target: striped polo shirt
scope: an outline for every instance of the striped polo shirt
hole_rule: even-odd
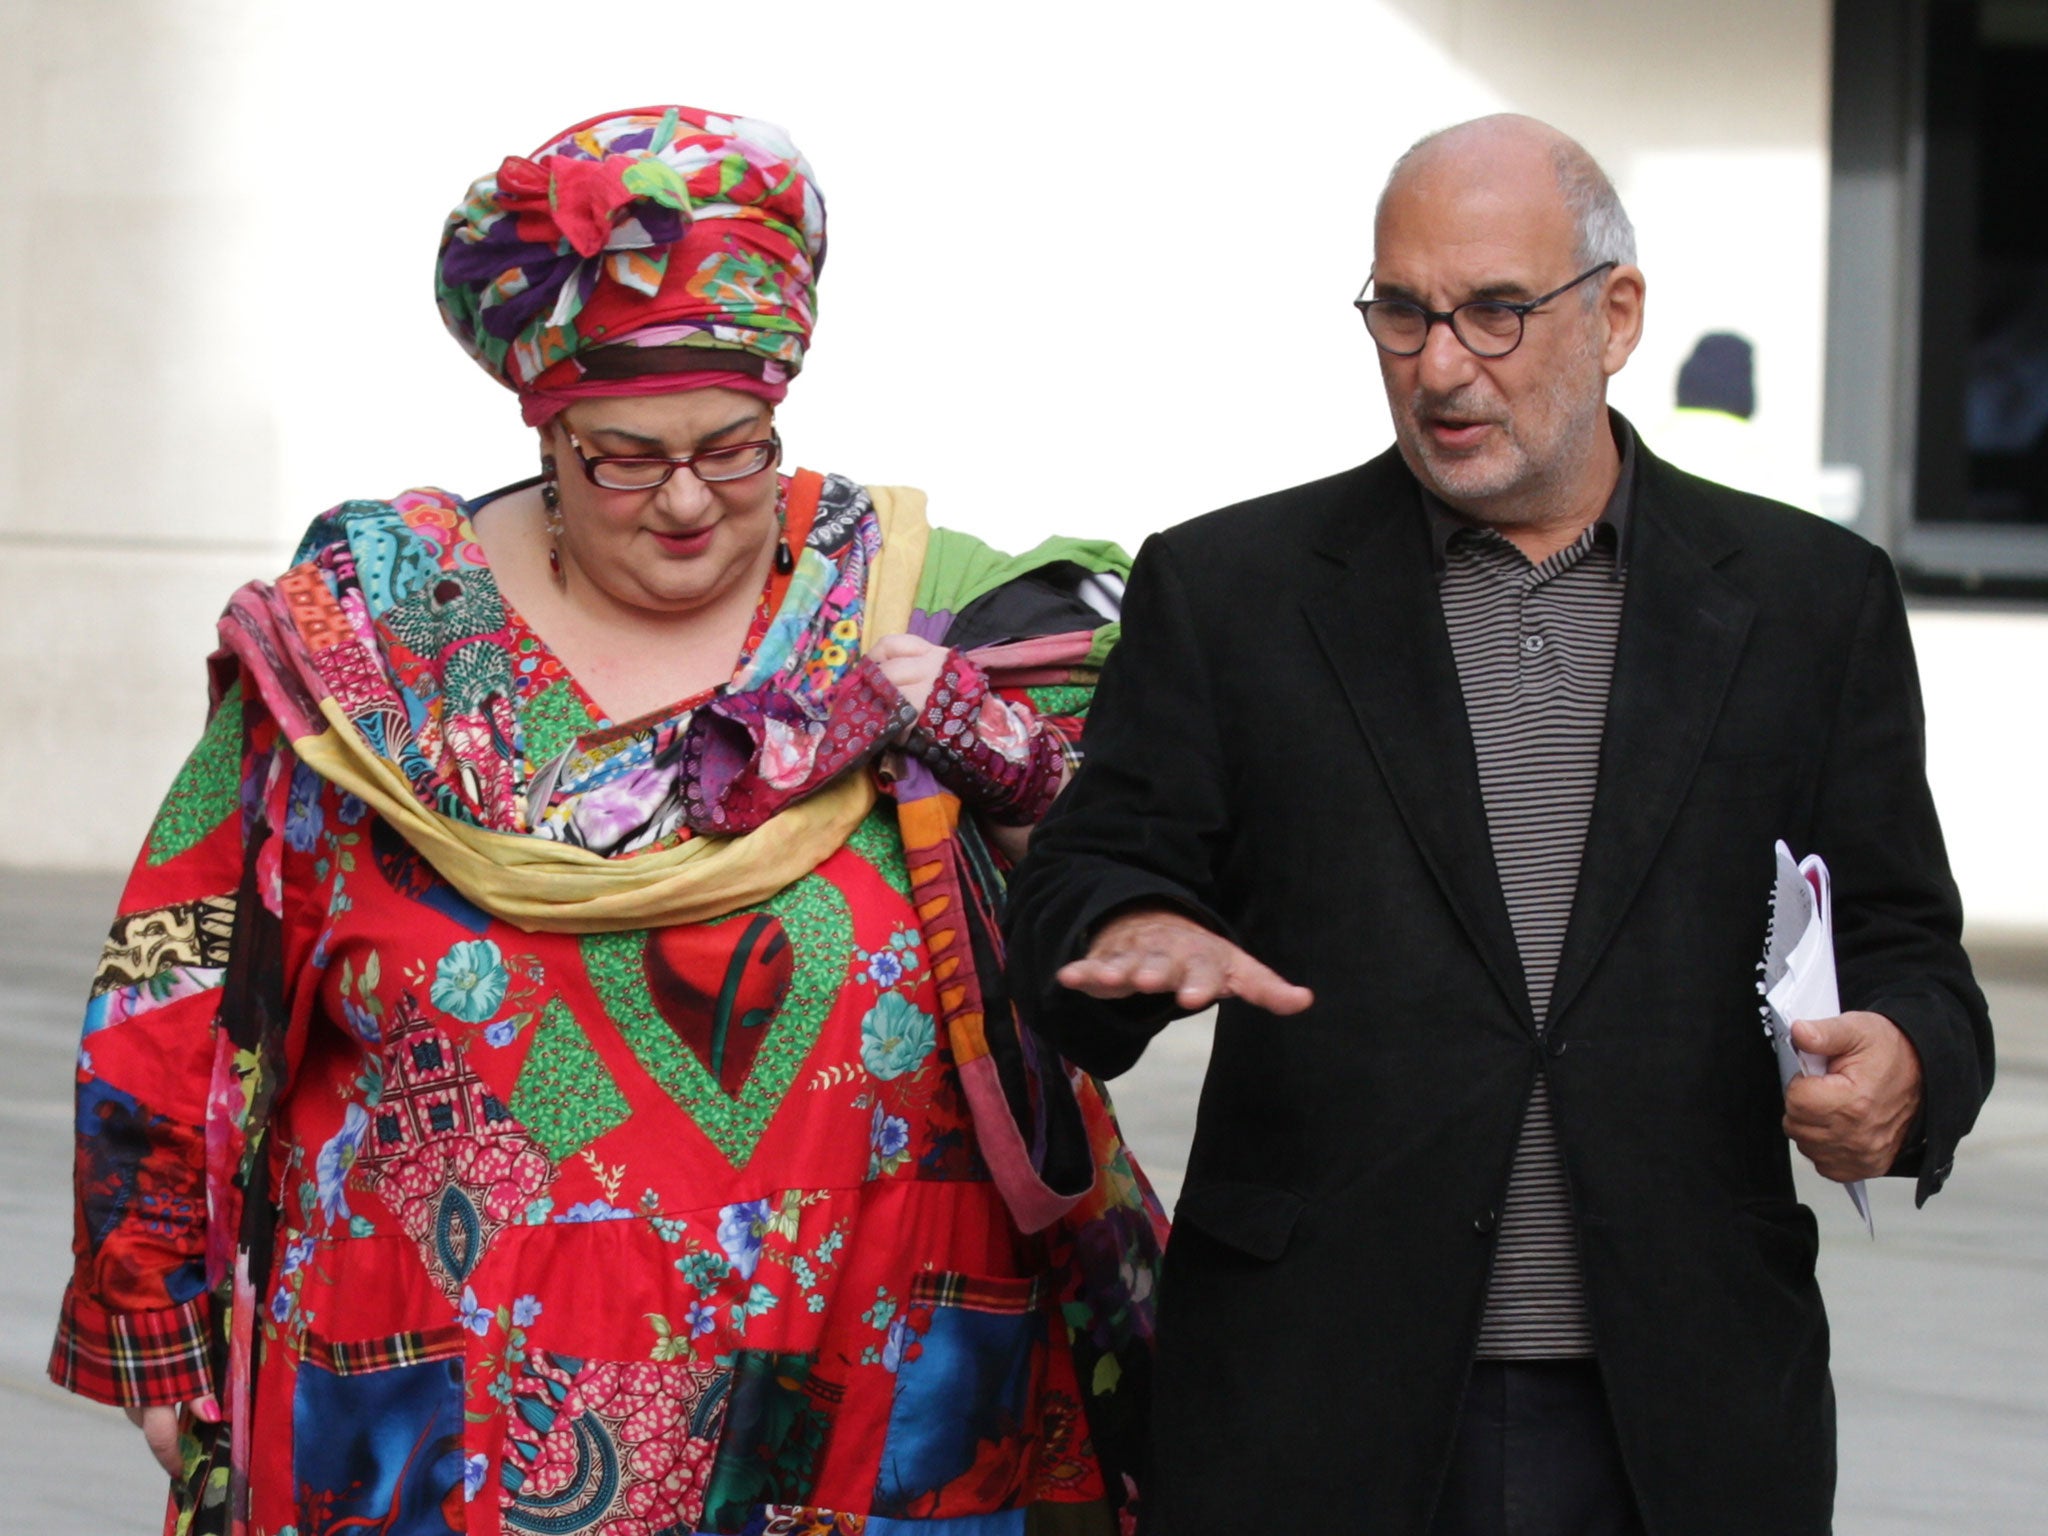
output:
[[[1534,565],[1504,536],[1461,518],[1425,490],[1440,596],[1475,751],[1493,855],[1535,1017],[1542,1029],[1573,902],[1591,812],[1625,587],[1627,518],[1634,476],[1634,435],[1625,422],[1610,416],[1623,464],[1604,514],[1573,544]],[[1524,1119],[1499,1224],[1496,1254],[1478,1346],[1481,1358],[1535,1359],[1590,1355],[1593,1349],[1566,1173],[1555,1137],[1545,1076],[1539,1073]]]

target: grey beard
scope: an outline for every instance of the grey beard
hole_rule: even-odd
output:
[[[1597,370],[1587,368],[1596,382],[1582,392],[1575,382],[1591,359],[1581,356],[1545,384],[1543,401],[1557,426],[1558,456],[1540,464],[1510,423],[1499,423],[1512,452],[1508,462],[1497,466],[1469,466],[1476,479],[1463,479],[1458,472],[1468,466],[1438,460],[1415,423],[1431,413],[1457,414],[1458,393],[1432,399],[1418,392],[1410,401],[1411,414],[1401,435],[1415,434],[1404,445],[1428,470],[1432,488],[1471,520],[1491,526],[1541,526],[1558,520],[1572,511],[1558,502],[1563,489],[1575,483],[1604,426],[1605,398]],[[1498,421],[1490,412],[1476,418]]]

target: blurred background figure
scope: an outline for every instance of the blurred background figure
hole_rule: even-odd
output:
[[[1817,511],[1817,480],[1812,470],[1777,454],[1756,428],[1755,348],[1747,338],[1731,331],[1711,331],[1701,336],[1678,370],[1675,407],[1648,439],[1656,452],[1678,466],[1717,483]]]
[[[1708,413],[1748,421],[1755,412],[1754,349],[1746,339],[1733,333],[1715,332],[1702,336],[1679,371],[1676,402],[1680,411]]]

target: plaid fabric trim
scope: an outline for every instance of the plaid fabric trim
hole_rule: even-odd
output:
[[[465,1351],[465,1330],[458,1324],[447,1325],[364,1341],[331,1342],[309,1337],[301,1358],[338,1376],[360,1375],[444,1358],[461,1357]]]
[[[1040,1286],[1036,1278],[1005,1279],[976,1277],[952,1272],[927,1271],[918,1273],[911,1282],[910,1306],[951,1307],[961,1310],[1008,1315],[1023,1314],[1038,1310]]]
[[[210,1299],[201,1295],[173,1309],[138,1313],[114,1313],[103,1308],[74,1289],[67,1290],[48,1369],[51,1379],[63,1388],[95,1400],[120,1406],[176,1405],[214,1394],[215,1388],[209,1357]]]

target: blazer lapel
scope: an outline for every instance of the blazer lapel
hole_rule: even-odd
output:
[[[1340,683],[1401,816],[1460,922],[1517,1015],[1533,1029],[1527,989],[1496,873],[1469,726],[1433,574],[1426,524],[1415,483],[1392,450],[1360,470],[1355,495],[1338,508],[1317,546],[1318,565],[1302,600],[1306,616]]]
[[[1561,1016],[1602,956],[1671,827],[1720,714],[1754,615],[1754,603],[1714,569],[1736,546],[1707,503],[1675,495],[1672,473],[1640,447],[1636,499],[1630,513],[1628,586],[1603,735],[1600,772],[1572,911],[1550,1003],[1550,1018]]]

